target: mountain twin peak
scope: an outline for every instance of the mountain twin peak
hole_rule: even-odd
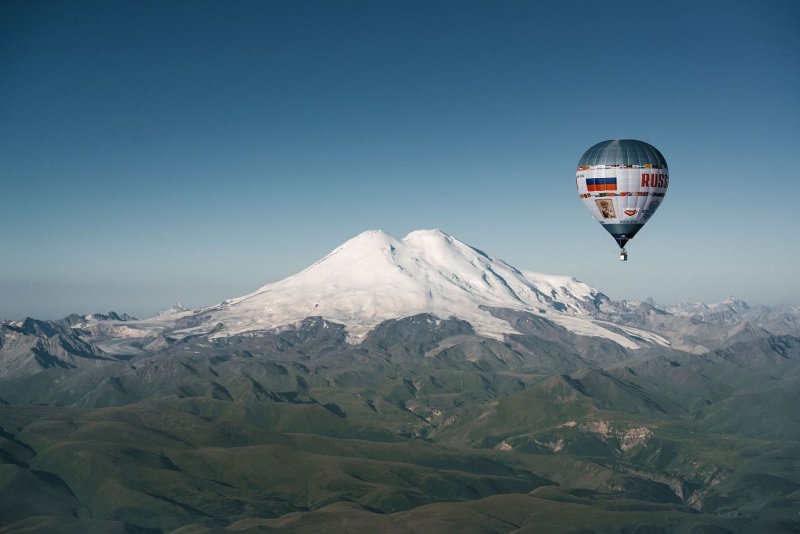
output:
[[[126,316],[108,315],[70,316],[69,327],[78,328],[109,354],[136,353],[155,340],[161,344],[192,337],[223,338],[278,330],[299,325],[310,317],[344,326],[349,343],[359,344],[382,323],[425,314],[439,320],[457,319],[469,323],[475,335],[503,341],[507,335],[530,334],[531,325],[545,321],[569,335],[599,337],[629,349],[655,344],[669,346],[670,340],[656,333],[638,316],[650,313],[630,304],[614,302],[596,289],[570,276],[560,276],[522,270],[469,245],[438,229],[414,231],[400,239],[379,230],[366,231],[347,241],[301,272],[260,288],[249,294],[195,310],[178,303],[153,317],[141,320]],[[686,308],[676,315],[687,315],[694,311]]]
[[[569,276],[555,276],[520,270],[473,247],[438,229],[413,231],[401,240],[377,229],[364,232],[349,240],[300,273],[262,287],[253,293],[202,309],[176,314],[163,319],[179,317],[173,335],[206,333],[216,338],[260,330],[268,330],[299,322],[308,317],[321,317],[331,322],[345,325],[351,342],[357,342],[382,322],[426,313],[444,320],[453,317],[469,322],[479,335],[500,339],[506,334],[518,332],[507,320],[500,318],[496,310],[509,309],[539,314],[577,333],[609,338],[629,348],[637,348],[636,343],[589,320],[609,299],[599,291]]]

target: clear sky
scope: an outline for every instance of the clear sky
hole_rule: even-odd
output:
[[[521,269],[573,275],[616,298],[717,302],[732,294],[758,304],[800,303],[799,179],[793,165],[800,152],[800,4],[794,0],[657,2],[279,1],[4,1],[0,3],[0,318],[56,318],[68,313],[113,310],[145,316],[179,301],[191,307],[209,305],[295,273],[361,231],[378,228],[400,237],[415,229],[437,227]],[[670,165],[670,190],[658,212],[628,247],[630,262],[618,262],[614,240],[590,216],[577,197],[574,175],[578,159],[590,145],[611,138],[638,138],[659,147]]]

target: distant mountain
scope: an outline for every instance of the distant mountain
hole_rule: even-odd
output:
[[[730,297],[719,303],[714,304],[694,303],[683,303],[676,305],[667,307],[665,310],[674,315],[693,317],[698,318],[703,321],[714,322],[726,322],[730,323],[738,320],[751,309],[750,305],[742,300],[732,297]]]
[[[0,377],[34,374],[48,368],[72,368],[98,365],[108,360],[102,350],[89,341],[82,339],[82,332],[71,327],[68,321],[43,321],[27,318],[23,321],[11,321],[0,323]]]
[[[771,307],[760,305],[751,305],[740,299],[732,297],[714,304],[696,303],[686,303],[664,307],[651,301],[629,301],[611,302],[609,306],[614,309],[613,313],[602,312],[594,315],[598,318],[603,317],[612,322],[638,327],[660,335],[669,340],[672,347],[679,350],[700,354],[737,342],[754,340],[769,335],[797,335],[800,331],[800,306],[786,305]]]

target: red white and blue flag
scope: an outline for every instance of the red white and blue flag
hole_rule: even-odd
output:
[[[589,192],[610,191],[617,191],[617,179],[615,176],[610,178],[586,178],[587,189]]]

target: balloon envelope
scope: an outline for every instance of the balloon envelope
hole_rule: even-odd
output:
[[[655,147],[642,141],[627,139],[602,141],[588,149],[578,163],[576,182],[580,198],[589,211],[622,247],[643,227],[663,201],[669,183],[668,168],[665,158]]]

